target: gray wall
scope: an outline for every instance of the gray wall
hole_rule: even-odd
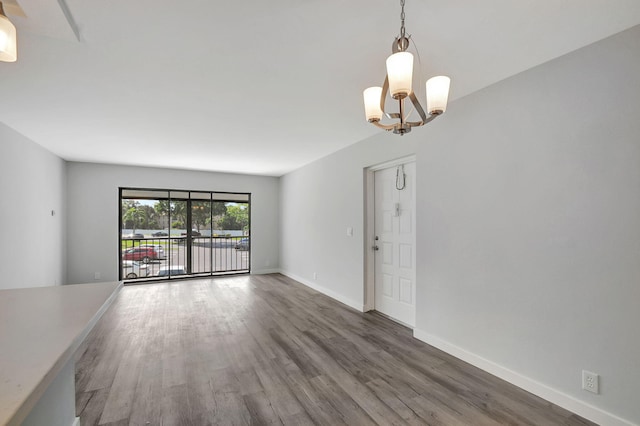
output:
[[[0,289],[60,285],[66,283],[66,233],[65,229],[66,181],[66,170],[64,161],[4,124],[0,122],[0,192],[1,196],[0,223],[2,227],[0,249]],[[55,210],[55,215],[51,215],[51,210]]]
[[[129,187],[248,192],[252,193],[252,210],[251,215],[252,237],[251,265],[253,273],[268,272],[277,269],[279,263],[278,244],[279,187],[278,178],[192,171],[69,162],[68,167],[68,265],[69,283],[82,283],[94,281],[94,272],[100,272],[102,281],[118,280],[118,187]]]
[[[638,396],[640,345],[640,308],[640,53],[640,26],[523,73],[453,103],[445,116],[403,138],[388,134],[375,136],[281,178],[281,264],[283,271],[310,281],[314,270],[318,275],[316,287],[352,305],[363,305],[363,167],[417,151],[418,272],[416,336],[450,350],[582,414],[607,424],[625,423],[617,417],[640,423]],[[601,374],[601,395],[594,395],[580,390],[582,368]],[[355,227],[354,239],[344,236],[347,225]]]
[[[457,102],[444,124],[431,132],[434,143],[422,145],[418,155],[419,277],[417,324],[422,331],[591,404],[640,424],[639,388],[640,378],[640,210],[640,26],[524,73]],[[601,374],[602,395],[593,395],[580,390],[582,368]]]

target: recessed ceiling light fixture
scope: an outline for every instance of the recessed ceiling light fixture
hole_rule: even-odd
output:
[[[433,77],[426,82],[427,111],[429,115],[428,117],[412,89],[413,71],[413,56],[408,50],[411,36],[405,36],[405,14],[404,10],[405,0],[401,0],[401,26],[400,35],[395,38],[392,47],[392,54],[386,61],[387,74],[384,81],[383,87],[369,87],[363,91],[366,118],[368,122],[393,133],[403,135],[411,131],[412,127],[422,126],[445,112],[447,104],[450,82],[450,78],[446,76],[439,76]],[[392,113],[385,112],[385,100],[388,92],[393,99],[398,101],[400,111]],[[417,121],[407,121],[412,111],[407,114],[405,110],[405,103],[406,98],[410,99],[421,120]],[[383,115],[390,119],[395,119],[400,121],[392,124],[382,124],[381,120]]]
[[[0,61],[9,62],[15,62],[17,58],[16,31],[15,27],[6,16],[1,1],[0,2]]]

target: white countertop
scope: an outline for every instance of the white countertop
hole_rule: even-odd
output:
[[[28,414],[60,370],[72,357],[86,336],[113,300],[122,286],[119,282],[98,283],[19,289],[0,290],[0,425],[8,425],[19,424]]]

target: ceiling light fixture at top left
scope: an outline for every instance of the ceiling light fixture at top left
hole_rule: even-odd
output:
[[[17,59],[17,45],[16,28],[6,16],[1,1],[0,2],[0,61],[9,62],[15,62]]]

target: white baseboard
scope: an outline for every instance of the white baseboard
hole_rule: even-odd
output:
[[[544,399],[596,423],[609,426],[639,426],[631,422],[586,403],[562,392],[502,366],[430,334],[422,330],[414,329],[414,337],[451,355],[521,388]]]
[[[344,304],[353,308],[360,312],[364,312],[364,307],[362,301],[356,301],[348,298],[334,291],[320,285],[315,282],[307,280],[303,278],[284,270],[281,270],[278,272],[294,280],[299,282],[304,285],[311,288],[332,298]]]

